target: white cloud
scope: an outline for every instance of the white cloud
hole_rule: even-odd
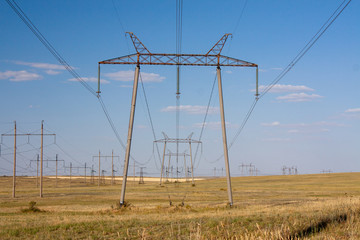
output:
[[[336,123],[337,122],[333,122],[319,121],[321,122],[316,122],[312,124],[315,126],[332,126],[341,127],[345,126],[344,124]]]
[[[221,129],[221,122],[206,122],[205,125],[206,128],[214,130],[218,130]],[[237,124],[233,124],[229,122],[225,122],[226,126],[227,129],[232,128],[238,128],[238,125]],[[202,128],[203,123],[195,123],[193,126],[196,128]]]
[[[24,70],[20,71],[10,71],[0,72],[0,79],[7,79],[13,82],[29,81],[42,79],[42,76],[38,74],[29,72]]]
[[[26,62],[20,61],[14,61],[15,64],[19,65],[23,65],[32,67],[36,68],[52,70],[65,70],[65,67],[62,65],[57,64],[43,63]],[[74,68],[73,66],[72,68]]]
[[[265,138],[267,139],[262,139],[262,141],[275,142],[288,142],[292,139],[288,138]]]
[[[348,119],[360,119],[360,108],[351,108],[346,110],[340,115]]]
[[[276,84],[267,92],[273,93],[277,93],[294,92],[301,92],[314,91],[314,89],[308,87],[303,85],[290,85]],[[259,87],[259,91],[262,92],[266,89],[267,86],[265,85],[260,85]],[[252,92],[255,92],[255,89],[253,89]]]
[[[62,72],[51,70],[53,69],[48,69],[50,70],[46,70],[45,73],[47,73],[49,75],[57,75],[61,73]]]
[[[317,99],[322,98],[324,97],[316,94],[297,93],[292,93],[284,96],[280,96],[276,98],[278,100],[288,102],[304,102],[311,101]]]
[[[280,122],[276,121],[275,122],[269,123],[261,123],[262,126],[279,126],[280,124]]]
[[[334,122],[319,121],[321,122],[305,123],[284,124],[280,124],[279,122],[267,123],[262,123],[261,126],[270,127],[277,127],[285,129],[290,129],[286,131],[288,132],[286,133],[292,134],[296,134],[300,133],[304,134],[324,132],[330,132],[329,126],[330,127],[342,127],[346,125]]]
[[[27,107],[31,109],[35,108],[39,108],[39,105],[30,105]]]
[[[347,113],[360,113],[360,108],[354,108],[350,109],[348,109],[344,112]]]
[[[186,113],[189,114],[205,114],[206,112],[207,106],[193,105],[180,105],[178,110]],[[173,112],[177,110],[177,107],[175,106],[168,106],[165,108],[161,109],[161,112]],[[219,112],[219,108],[215,107],[209,107],[208,114],[215,114]]]
[[[126,70],[128,71],[120,71],[112,73],[108,73],[104,75],[112,80],[121,81],[127,82],[128,81],[133,81],[134,77],[134,71],[130,70]],[[161,82],[166,78],[160,75],[155,73],[151,73],[141,72],[139,77],[141,77],[142,81],[145,82]]]
[[[98,79],[94,77],[82,77],[81,79],[86,82],[98,82]],[[70,78],[72,79],[68,79],[68,81],[75,82],[79,81],[79,80],[75,78]],[[106,84],[110,83],[109,81],[102,79],[101,78],[100,82]]]
[[[278,68],[274,67],[274,68],[265,69],[261,68],[259,68],[259,72],[268,72],[270,70],[280,71],[284,69],[282,68]]]
[[[299,133],[299,130],[297,129],[292,129],[287,131],[289,132],[287,133]]]
[[[133,88],[133,86],[131,85],[120,85],[121,88]]]
[[[346,125],[334,122],[328,122],[324,121],[309,123],[303,123],[285,124],[281,124],[280,122],[277,121],[270,123],[261,123],[261,127],[262,126],[270,127],[275,126],[287,128],[291,128],[293,129],[288,131],[295,131],[295,128],[301,128],[318,127],[330,127],[328,126],[342,127]]]

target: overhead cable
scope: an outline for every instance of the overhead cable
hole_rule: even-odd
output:
[[[229,150],[231,148],[238,137],[241,133],[249,119],[256,105],[258,100],[260,99],[267,93],[287,74],[298,62],[312,47],[318,40],[326,31],[339,16],[349,4],[352,0],[344,0],[327,20],[313,37],[309,41],[304,47],[287,66],[270,84],[266,86],[264,90],[254,101],[251,105],[239,129],[232,140],[229,146]],[[215,162],[222,158],[222,155],[213,162]]]
[[[198,141],[200,142],[202,138],[203,132],[205,127],[208,114],[213,94],[216,81],[217,78],[215,73],[215,75],[214,80],[212,86],[212,87],[209,98],[205,114],[201,129]],[[200,144],[199,142],[197,145],[197,146],[194,157],[194,166],[195,164]]]
[[[59,63],[63,65],[68,72],[76,79],[93,95],[98,98],[100,104],[112,129],[124,150],[126,148],[124,144],[121,140],[119,135],[107,110],[106,106],[101,98],[91,86],[84,80],[80,76],[65,60],[47,40],[36,27],[26,15],[15,1],[16,0],[5,0],[14,11],[28,27],[41,42],[59,62]],[[133,157],[130,158],[134,159]]]
[[[65,69],[69,71],[69,73],[81,83],[92,95],[96,96],[96,93],[94,89],[82,79],[79,75],[65,60],[48,41],[41,33],[37,28],[22,10],[19,5],[14,1],[16,0],[5,0],[14,11],[28,27],[34,34],[43,44],[49,51],[59,62]]]
[[[279,75],[268,85],[260,95],[259,98],[261,98],[275,86],[296,64],[311,48],[317,41],[326,31],[332,24],[348,5],[351,1],[352,0],[344,0],[333,13],[321,27],[318,31],[301,50],[295,57]]]
[[[147,111],[147,113],[149,117],[149,121],[151,126],[153,137],[156,147],[159,160],[161,163],[161,159],[160,152],[158,146],[157,140],[156,136],[152,119],[150,111],[150,109],[146,93],[145,88],[143,82],[141,72],[140,75],[140,80],[143,92],[146,105]]]

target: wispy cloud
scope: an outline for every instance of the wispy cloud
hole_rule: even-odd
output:
[[[265,138],[263,139],[262,140],[262,141],[271,142],[288,142],[292,140],[289,138]]]
[[[360,108],[350,108],[352,109],[348,109],[344,112],[347,113],[357,113],[355,114],[360,113]]]
[[[108,73],[104,75],[112,80],[126,82],[130,81],[133,81],[134,77],[134,71],[130,70],[126,70],[128,71],[120,71],[112,73]],[[155,73],[150,73],[142,72],[141,71],[140,76],[143,82],[161,82],[166,78],[160,75]]]
[[[49,75],[57,75],[61,73],[62,72],[51,70],[53,69],[48,69],[50,70],[46,70],[45,73],[47,73]]]
[[[98,79],[94,77],[82,77],[81,79],[86,82],[98,82]],[[70,78],[72,79],[68,79],[68,81],[75,82],[79,81],[79,80],[75,78]],[[106,84],[110,83],[109,81],[102,79],[101,78],[100,82]]]
[[[261,123],[261,126],[280,126],[280,122],[276,121],[275,122],[269,123]]]
[[[267,69],[261,68],[259,68],[259,72],[268,72],[269,70],[272,71],[281,71],[284,69],[282,68],[274,67],[272,68]]]
[[[217,130],[221,129],[221,122],[206,122],[205,125],[206,128],[213,130]],[[237,128],[240,127],[236,124],[233,124],[229,122],[224,123],[226,124],[226,128]],[[196,128],[202,128],[203,124],[204,123],[195,123],[193,126]]]
[[[267,123],[261,123],[261,126],[270,127],[276,127],[295,128],[299,128],[304,127],[302,128],[309,127],[314,127],[312,126],[322,127],[329,126],[327,127],[333,126],[338,127],[342,127],[346,125],[334,122],[332,122],[322,121],[310,123],[299,123],[287,124],[283,124],[277,121],[273,121],[275,122]]]
[[[134,86],[130,85],[120,85],[121,88],[132,88]]]
[[[42,79],[42,76],[38,74],[29,72],[24,70],[20,71],[10,71],[0,72],[0,79],[7,79],[13,82],[16,82],[29,81]]]
[[[346,125],[342,124],[339,123],[323,121],[310,123],[299,123],[287,124],[283,124],[277,121],[269,123],[261,123],[261,126],[268,127],[275,127],[284,129],[288,129],[287,133],[293,134],[304,133],[312,133],[325,132],[329,132],[331,127],[342,127]]]
[[[28,62],[18,61],[14,61],[15,64],[20,65],[29,66],[35,68],[50,70],[65,70],[65,67],[62,65],[57,64],[43,63]],[[74,68],[73,66],[72,68]]]
[[[32,109],[41,107],[38,105],[29,105],[28,108]]]
[[[286,102],[304,102],[313,101],[313,100],[322,98],[324,97],[316,94],[297,93],[292,93],[284,96],[280,96],[275,99]]]
[[[276,93],[295,92],[301,92],[314,91],[314,89],[308,87],[303,85],[291,85],[275,84],[269,91],[269,93]],[[259,91],[261,92],[265,90],[267,86],[263,85],[260,85],[259,87]],[[255,89],[253,89],[252,92],[255,92]]]
[[[189,114],[205,114],[206,112],[207,106],[193,105],[180,105],[178,110],[186,113]],[[161,112],[173,112],[177,110],[177,107],[175,106],[168,106],[162,109],[161,108]],[[219,112],[219,108],[215,107],[209,107],[208,114],[215,114]]]
[[[340,115],[343,117],[347,119],[360,119],[360,108],[350,108],[346,110]]]

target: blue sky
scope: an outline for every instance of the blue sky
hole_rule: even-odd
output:
[[[360,30],[358,26],[360,3],[354,0],[320,39],[290,72],[268,93],[258,103],[248,123],[229,151],[232,175],[239,175],[239,164],[254,164],[262,174],[280,174],[282,166],[297,166],[299,173],[315,173],[329,169],[334,172],[359,171],[360,167],[359,159],[360,107],[358,92],[360,85]],[[13,120],[17,121],[20,132],[39,132],[41,120],[45,120],[45,130],[57,134],[56,145],[51,137],[46,137],[45,159],[52,159],[56,154],[68,164],[72,162],[73,166],[81,166],[86,162],[97,167],[97,162],[91,157],[100,151],[109,156],[113,149],[123,162],[124,152],[111,129],[97,99],[71,77],[39,41],[5,2],[0,1],[0,73],[1,103],[0,133],[7,133],[13,129]],[[230,1],[184,1],[183,14],[182,53],[205,53],[226,33],[232,33],[222,53],[228,56],[256,63],[259,67],[260,90],[274,79],[290,62],[320,28],[342,1],[248,1],[241,17],[241,13],[246,0]],[[92,87],[96,89],[97,63],[102,60],[136,53],[130,40],[123,31],[133,31],[150,51],[156,53],[175,53],[176,41],[175,1],[30,1],[17,0],[18,4],[46,38],[64,58]],[[162,138],[161,132],[165,132],[169,137],[175,137],[175,113],[176,71],[175,67],[141,66],[141,74],[149,103],[157,138]],[[181,88],[180,137],[184,138],[193,132],[196,140],[199,136],[216,69],[212,67],[182,67],[181,72]],[[254,98],[255,76],[254,69],[223,67],[222,72],[228,139],[231,143]],[[102,96],[121,138],[126,141],[134,66],[107,65],[102,67]],[[216,160],[222,153],[218,94],[215,88],[207,124],[203,136],[203,150],[196,160],[196,175],[212,175],[214,168],[220,169],[224,167],[224,159]],[[140,85],[136,112],[132,154],[138,162],[146,163],[146,172],[159,175],[159,159],[153,157],[153,138],[147,115],[143,92]],[[35,159],[40,143],[39,137],[18,138],[19,148],[19,172],[23,174],[34,174],[34,165],[30,165],[30,160]],[[11,169],[13,137],[3,137],[0,174],[11,174]],[[49,163],[45,171],[50,175],[53,170]],[[103,165],[110,171],[108,158]],[[188,149],[182,145],[181,151]]]

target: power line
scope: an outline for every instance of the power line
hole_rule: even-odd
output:
[[[161,163],[161,158],[157,142],[156,141],[156,136],[154,128],[152,119],[148,102],[146,93],[143,82],[141,72],[140,75],[140,80],[143,92],[146,105],[147,111],[149,117],[149,121],[151,126],[152,132],[156,147],[158,155],[159,160]]]
[[[260,99],[267,93],[294,67],[297,63],[311,48],[317,41],[326,31],[338,17],[349,4],[352,1],[350,0],[344,5],[347,0],[344,0],[322,26],[319,30],[310,40],[304,47],[287,66],[265,89],[254,101],[250,107],[238,131],[234,137],[230,145],[229,144],[229,149],[231,148],[238,137],[244,128],[254,109],[258,100]],[[214,161],[214,162],[218,161],[223,156],[221,156]],[[342,9],[339,11],[340,7]]]
[[[28,27],[34,34],[43,44],[49,51],[59,62],[60,64],[64,66],[64,68],[86,88],[92,95],[96,96],[96,93],[94,89],[82,79],[79,75],[65,60],[48,41],[37,28],[27,16],[16,2],[15,0],[6,0],[7,3]]]
[[[295,57],[279,75],[267,86],[263,92],[259,97],[259,99],[261,98],[275,86],[275,84],[279,82],[295,65],[311,48],[317,41],[326,31],[332,24],[348,5],[351,1],[352,0],[349,0],[343,7],[344,3],[347,1],[345,0],[344,0],[333,13],[321,27],[318,31],[309,41]],[[340,7],[343,6],[342,9],[339,11]]]
[[[105,105],[99,94],[88,84],[79,75],[65,60],[47,40],[36,27],[26,15],[15,1],[16,0],[6,0],[9,5],[14,11],[28,27],[41,42],[50,52],[68,71],[71,75],[75,78],[93,95],[97,97],[101,106],[112,129],[124,150],[126,148],[124,144],[121,140],[119,135],[107,110]]]
[[[242,9],[236,24],[234,29],[233,34],[235,35],[236,32],[239,26],[241,20],[243,16],[245,8],[246,8],[248,1],[249,0],[245,0],[245,2]]]
[[[182,19],[183,13],[182,15],[183,9],[183,1],[181,0],[176,0],[176,53],[177,55],[181,54],[182,50]],[[176,77],[177,79],[176,104],[176,138],[179,139],[180,117],[180,65],[176,66],[177,73]],[[176,147],[176,153],[180,152],[179,151],[179,145],[177,142]],[[176,164],[178,164],[178,155],[176,155]],[[179,56],[178,59],[179,61]]]
[[[202,141],[201,140],[206,123],[207,118],[213,94],[213,92],[215,87],[216,79],[216,73],[214,79],[212,86],[212,87],[209,98],[207,106],[206,111],[202,125],[198,141]],[[195,166],[198,151],[199,149],[199,145],[201,144],[198,144],[195,153],[194,160],[194,164]]]
[[[74,158],[61,147],[56,143],[54,144],[66,155],[74,161],[78,163],[79,164],[83,164],[81,163],[77,160]]]
[[[128,51],[130,53],[129,43],[128,42],[126,36],[126,32],[123,24],[121,20],[121,16],[120,15],[119,10],[114,0],[112,0],[113,7],[114,7],[117,18],[117,19],[119,22],[120,26],[122,30],[125,35],[125,39]]]

